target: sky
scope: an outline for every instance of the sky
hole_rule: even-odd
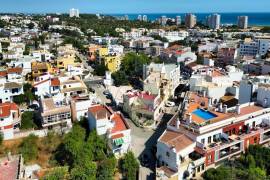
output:
[[[94,13],[111,14],[134,13],[182,13],[193,12],[193,13],[208,12],[270,12],[270,0],[0,0],[0,13],[16,12],[29,13],[68,13],[70,8],[78,8],[81,13]]]

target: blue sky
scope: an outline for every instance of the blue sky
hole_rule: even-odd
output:
[[[32,13],[61,12],[59,13],[67,12],[71,8],[78,8],[81,12],[86,13],[154,13],[175,13],[198,12],[270,12],[269,8],[270,6],[270,0],[0,0],[0,12],[17,12]]]

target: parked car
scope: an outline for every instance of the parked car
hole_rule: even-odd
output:
[[[170,101],[168,101],[164,104],[168,107],[172,107],[175,106],[175,103]]]
[[[103,94],[107,96],[112,94],[107,90],[106,90],[102,92],[104,93]]]

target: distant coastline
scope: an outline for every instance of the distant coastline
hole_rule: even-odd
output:
[[[236,24],[237,22],[237,17],[240,16],[244,15],[249,17],[249,26],[270,26],[270,12],[247,13],[243,12],[239,13],[234,12],[236,13],[217,13],[221,15],[221,24]],[[178,15],[181,16],[182,21],[184,21],[184,17],[186,13],[141,13],[141,15],[147,15],[148,20],[152,20],[151,21],[155,20],[164,15],[169,18],[174,18]],[[105,14],[117,17],[127,15],[129,16],[129,20],[134,20],[138,18],[139,13],[132,13],[128,14]],[[197,20],[200,21],[204,22],[206,17],[213,13],[192,13],[195,14],[197,16]]]

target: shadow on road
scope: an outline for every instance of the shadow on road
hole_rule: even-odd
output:
[[[162,119],[162,121],[156,129],[152,136],[145,142],[145,148],[139,157],[140,163],[144,166],[152,170],[152,172],[155,172],[156,160],[156,146],[158,138],[159,138],[166,129],[167,125],[167,122],[171,119],[173,115],[171,114],[167,114],[165,113]],[[155,179],[155,173],[151,173],[151,174],[147,176],[147,180],[150,180]],[[147,162],[147,163],[144,162],[148,161]]]

